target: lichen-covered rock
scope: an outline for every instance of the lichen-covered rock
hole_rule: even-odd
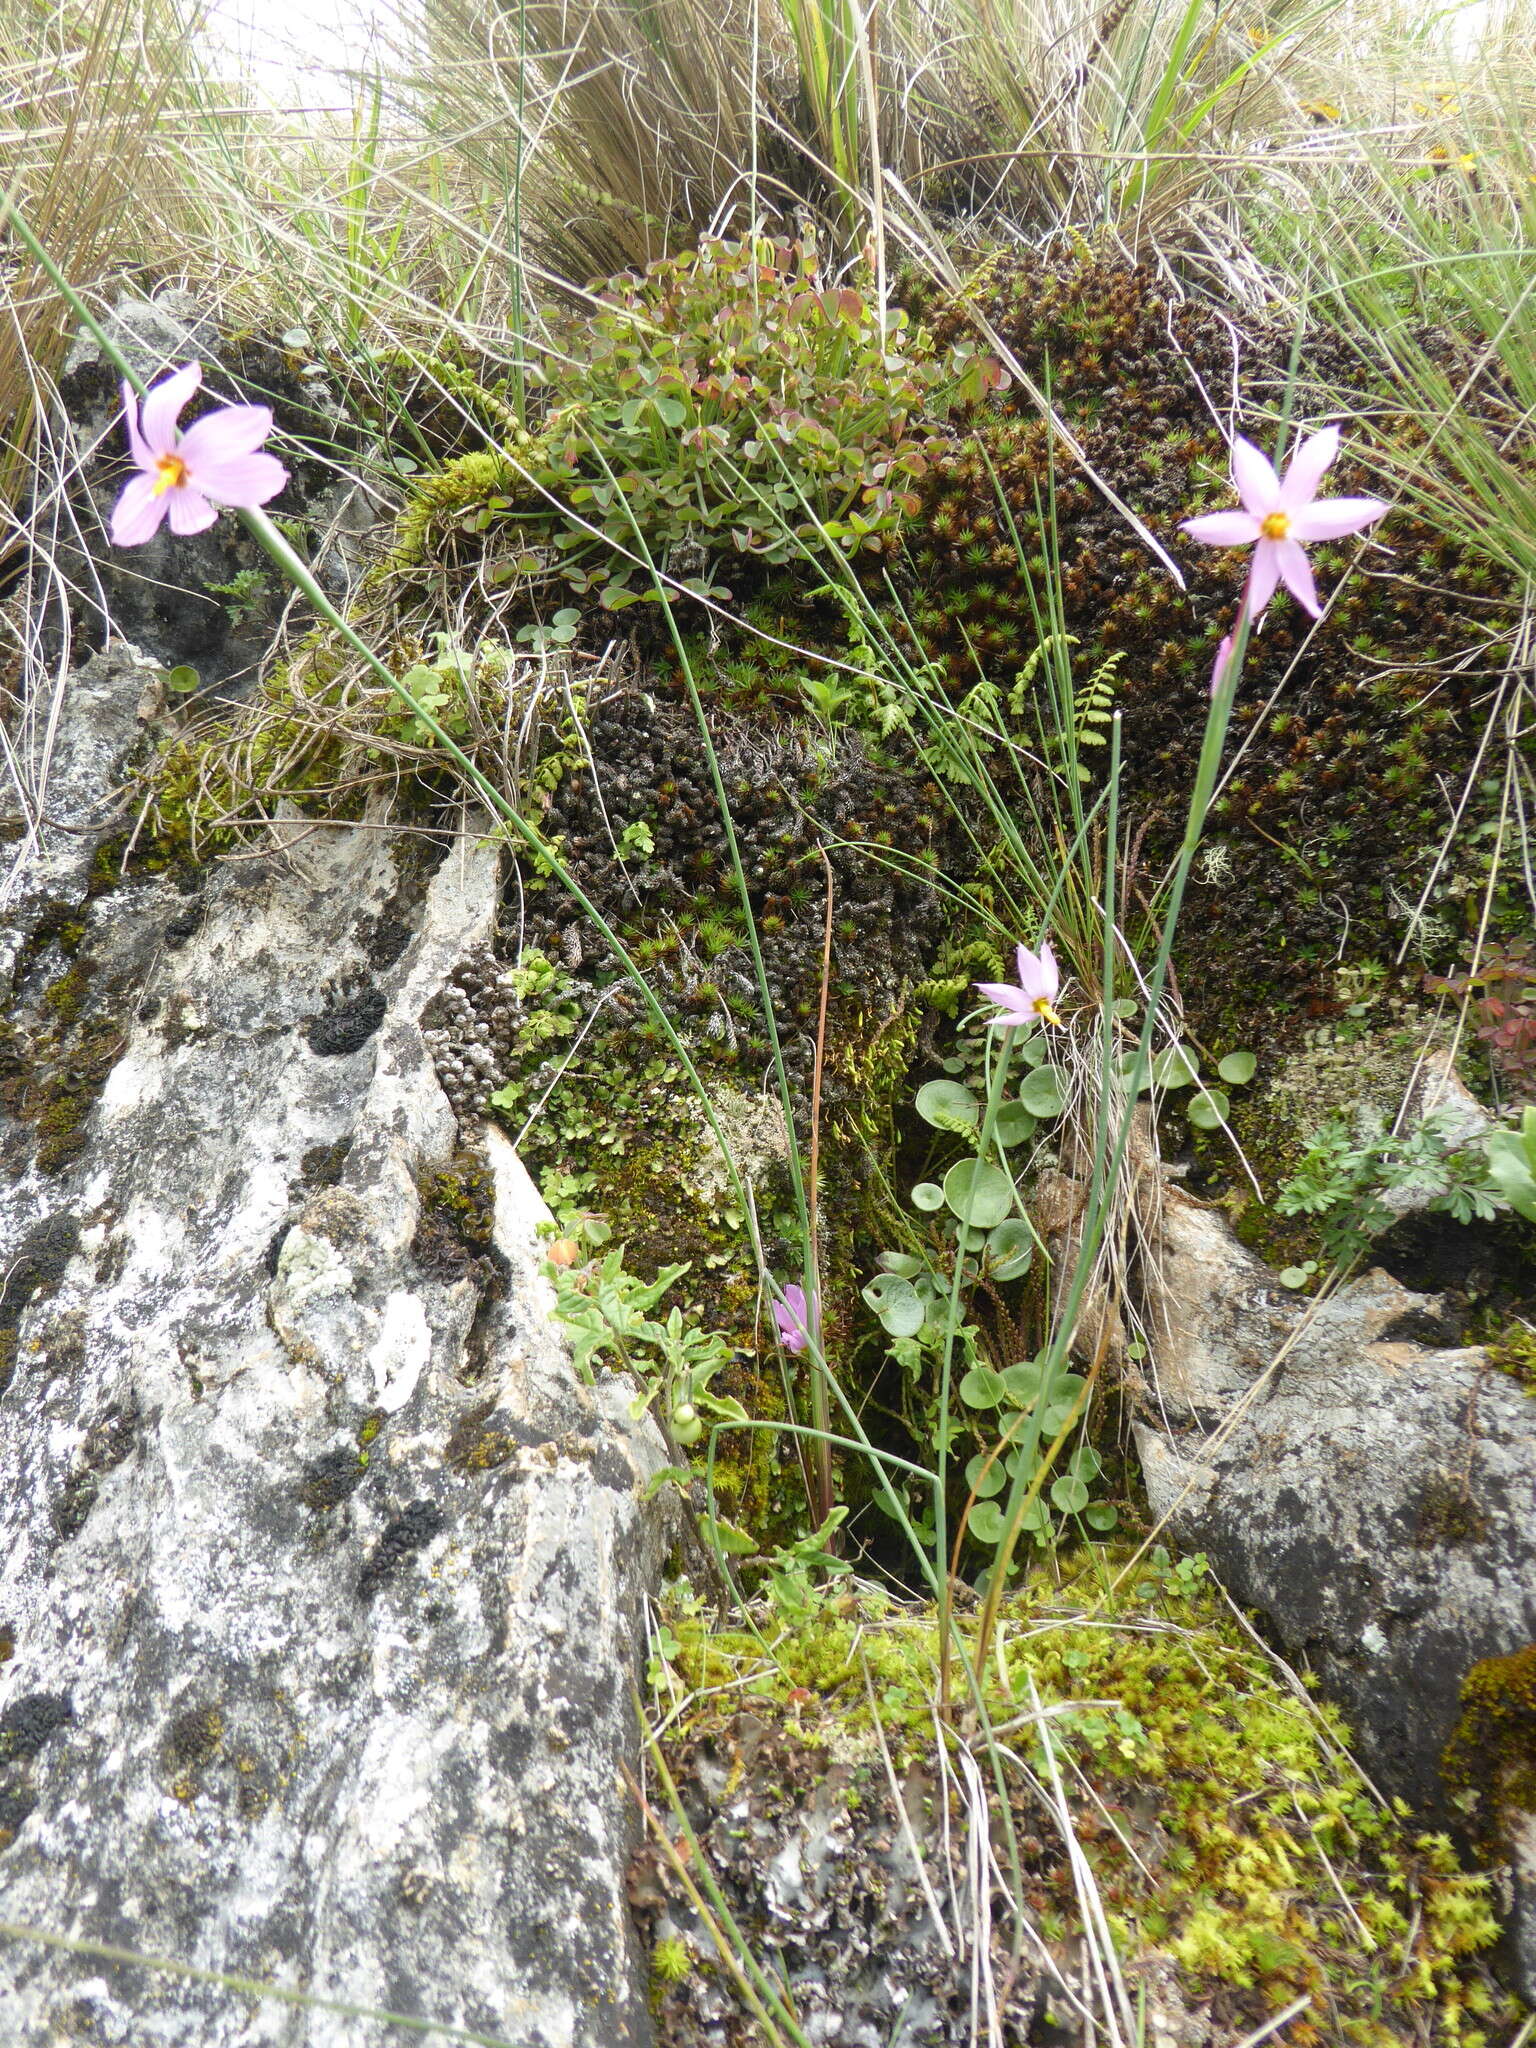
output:
[[[1165,1208],[1160,1280],[1167,1306],[1158,1344],[1157,1390],[1136,1433],[1152,1505],[1187,1548],[1204,1551],[1234,1597],[1265,1612],[1288,1651],[1303,1655],[1348,1713],[1365,1764],[1382,1786],[1512,1865],[1509,1945],[1521,1995],[1536,1995],[1536,1883],[1531,1859],[1533,1774],[1510,1759],[1536,1732],[1536,1687],[1521,1677],[1536,1623],[1536,1402],[1477,1349],[1446,1348],[1438,1305],[1375,1269],[1319,1303],[1299,1300],[1232,1239],[1221,1217],[1171,1190]],[[1499,1666],[1515,1673],[1501,1692]]]
[[[671,1540],[671,1509],[644,1489],[665,1454],[652,1425],[631,1423],[627,1381],[578,1386],[552,1323],[534,1235],[542,1207],[506,1142],[466,1160],[418,1028],[419,1013],[495,914],[495,853],[468,832],[435,866],[370,828],[297,829],[275,856],[206,874],[133,873],[92,895],[89,836],[69,933],[37,929],[35,897],[19,898],[0,1226],[8,1384],[0,1396],[0,1918],[60,1934],[544,2048],[644,2041],[649,2026],[621,1882],[632,1820],[617,1769],[633,1738],[630,1684],[641,1603]],[[86,2027],[102,2043],[360,2048],[381,2038],[378,2020],[254,1999],[218,1985],[18,1943],[8,1957],[3,2037],[19,2044]],[[75,1030],[110,1008],[114,1045],[78,1109],[70,1156],[41,1161],[28,1065],[65,944],[73,944]],[[65,710],[134,728],[121,702],[79,688]],[[59,758],[102,764],[78,735]],[[130,662],[114,687],[140,689]]]

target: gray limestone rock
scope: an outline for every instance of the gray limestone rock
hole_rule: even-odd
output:
[[[542,1205],[507,1144],[466,1157],[416,1020],[495,913],[495,856],[473,822],[436,863],[369,826],[294,833],[271,857],[205,874],[137,873],[102,888],[92,828],[42,844],[48,886],[14,895],[0,1196],[0,1921],[316,1995],[311,2008],[12,1938],[0,2026],[6,2048],[77,2037],[138,2048],[371,2048],[397,2031],[337,2006],[395,2010],[531,2048],[601,2048],[648,2038],[644,1985],[622,1884],[633,1826],[618,1768],[632,1748],[631,1676],[675,1510],[644,1492],[665,1451],[622,1378],[578,1385],[552,1320],[534,1233]],[[137,732],[142,671],[125,655],[74,680],[55,759],[54,804],[83,807]],[[67,1092],[77,1035],[96,1032],[90,1087]],[[73,1120],[65,1145],[51,1125],[62,1101]]]
[[[1364,1762],[1380,1785],[1442,1824],[1464,1824],[1470,1800],[1499,1805],[1495,1784],[1446,1783],[1441,1758],[1463,1714],[1462,1688],[1476,1666],[1523,1652],[1536,1638],[1536,1401],[1477,1350],[1437,1347],[1438,1303],[1373,1270],[1318,1305],[1297,1299],[1232,1238],[1223,1217],[1169,1191],[1159,1274],[1168,1309],[1158,1344],[1157,1398],[1147,1395],[1137,1436],[1152,1507],[1187,1549],[1204,1551],[1233,1597],[1264,1612],[1288,1651],[1304,1656],[1351,1718]],[[1536,1870],[1530,1866],[1531,1817],[1519,1805],[1488,1815],[1512,1869],[1511,1951],[1522,1995],[1536,1994]]]

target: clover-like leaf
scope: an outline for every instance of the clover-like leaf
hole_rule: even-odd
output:
[[[1053,1504],[1063,1513],[1079,1514],[1089,1503],[1089,1489],[1083,1481],[1071,1476],[1064,1476],[1055,1480],[1050,1487],[1050,1494]]]
[[[1153,1080],[1160,1089],[1170,1090],[1179,1089],[1193,1084],[1198,1079],[1198,1059],[1191,1049],[1181,1043],[1167,1048],[1154,1059],[1152,1069]]]
[[[995,1118],[993,1129],[998,1141],[1005,1146],[1014,1146],[1028,1141],[1037,1127],[1037,1118],[1019,1101],[1001,1103]]]
[[[862,1291],[862,1297],[891,1336],[898,1338],[913,1337],[920,1330],[925,1319],[925,1307],[910,1280],[899,1274],[883,1273],[875,1276]]]
[[[960,1397],[969,1407],[988,1408],[999,1406],[1005,1395],[1001,1376],[991,1368],[984,1365],[975,1365],[962,1377],[959,1388]]]
[[[1019,1277],[1028,1270],[1034,1254],[1034,1237],[1029,1225],[1022,1218],[1008,1218],[993,1228],[986,1237],[985,1248],[988,1269],[993,1280],[1009,1281]]]
[[[965,1474],[967,1487],[981,1499],[986,1499],[1001,1491],[1006,1477],[1002,1460],[984,1453],[978,1453],[968,1461]]]

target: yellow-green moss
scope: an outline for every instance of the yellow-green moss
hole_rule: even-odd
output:
[[[1536,1642],[1510,1654],[1485,1659],[1473,1665],[1460,1689],[1464,1710],[1442,1757],[1442,1773],[1466,1814],[1469,1833],[1480,1849],[1492,1857],[1501,1853],[1503,1825],[1507,1814],[1536,1812]]]
[[[1528,1393],[1536,1397],[1536,1330],[1517,1322],[1501,1333],[1487,1348],[1487,1357],[1490,1365],[1513,1380]]]
[[[1060,1587],[1044,1568],[1008,1606],[985,1681],[988,1714],[1044,1775],[1043,1724],[1059,1759],[1069,1755],[1098,1798],[1069,1792],[1078,1839],[1093,1868],[1123,1962],[1153,1950],[1176,1959],[1190,2000],[1241,1993],[1269,2013],[1305,1993],[1314,2002],[1286,2034],[1297,2048],[1332,2039],[1387,2048],[1420,2022],[1432,2039],[1477,2048],[1508,2008],[1475,1959],[1498,1934],[1487,1879],[1461,1871],[1446,1839],[1415,1831],[1402,1809],[1384,1809],[1348,1757],[1347,1730],[1337,1712],[1300,1697],[1221,1603],[1196,1566],[1161,1561],[1112,1593],[1106,1576]],[[843,1759],[874,1748],[870,1702],[898,1770],[931,1751],[938,1646],[931,1611],[832,1592],[810,1623],[787,1630],[763,1613],[763,1635],[710,1632],[698,1611],[671,1617],[670,1679],[693,1689],[693,1706],[674,1717],[672,1741],[692,1743],[737,1712],[793,1721],[797,1744]],[[1021,1789],[1015,1795],[1020,1833],[1034,1838],[1025,1879],[1029,1907],[1048,1940],[1066,1939],[1076,1922],[1077,1895],[1066,1858]],[[1049,1720],[1018,1728],[1036,1695]],[[964,1682],[951,1684],[966,1720]]]
[[[388,569],[400,571],[418,568],[431,559],[434,542],[445,523],[482,507],[488,498],[504,494],[517,486],[520,472],[510,456],[498,448],[468,453],[414,482],[412,499],[400,517]]]

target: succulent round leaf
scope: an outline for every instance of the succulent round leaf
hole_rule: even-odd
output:
[[[1023,1078],[1019,1091],[1020,1104],[1033,1116],[1044,1120],[1059,1116],[1065,1107],[1067,1076],[1062,1068],[1054,1064],[1044,1064]]]
[[[1203,1129],[1216,1129],[1221,1127],[1230,1112],[1230,1099],[1221,1089],[1203,1089],[1186,1104],[1186,1112],[1191,1123]]]
[[[979,1159],[967,1159],[950,1168],[943,1184],[944,1197],[950,1209],[961,1223],[979,1230],[989,1230],[1010,1215],[1015,1203],[1015,1189],[1011,1177],[999,1168]]]
[[[927,1082],[917,1092],[914,1105],[919,1115],[933,1127],[947,1131],[975,1127],[979,1120],[980,1106],[974,1093],[963,1084],[955,1080],[946,1079]]]

